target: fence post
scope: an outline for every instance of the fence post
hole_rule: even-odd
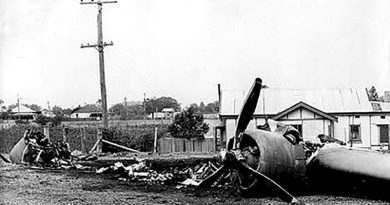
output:
[[[81,149],[82,153],[88,153],[88,151],[85,145],[85,140],[86,142],[85,135],[85,127],[84,127],[82,128],[81,129]]]
[[[102,143],[101,141],[103,137],[103,130],[102,128],[98,128],[97,139],[97,146],[96,151],[99,153],[103,152],[102,151]]]
[[[154,153],[157,153],[157,142],[158,130],[157,126],[155,126],[155,130],[154,141]]]
[[[46,138],[50,139],[50,134],[49,125],[45,125],[44,127],[44,131],[43,129],[45,137],[48,137]]]
[[[63,132],[63,141],[66,142],[68,141],[69,127],[64,127]]]

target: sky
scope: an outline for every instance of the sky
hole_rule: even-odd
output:
[[[145,93],[147,98],[169,96],[174,98],[184,105],[202,102],[212,102],[218,99],[217,84],[221,84],[222,90],[248,90],[256,77],[263,78],[263,83],[273,88],[297,89],[314,88],[362,87],[375,86],[379,92],[390,89],[390,1],[384,0],[187,0],[118,0],[117,4],[103,4],[103,37],[106,42],[113,41],[114,45],[105,48],[105,68],[108,105],[124,102],[124,96],[129,101],[142,101]],[[80,48],[80,44],[97,43],[97,7],[93,5],[80,5],[80,1],[60,0],[0,0],[0,98],[8,105],[16,103],[18,95],[21,99],[21,103],[36,104],[46,107],[48,102],[65,108],[94,103],[100,98],[98,52],[93,48]]]

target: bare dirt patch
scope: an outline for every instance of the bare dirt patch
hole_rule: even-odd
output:
[[[108,174],[105,175],[97,174],[92,170],[52,170],[4,164],[0,168],[0,203],[3,204],[246,204],[250,205],[255,204],[286,204],[276,197],[256,198],[241,198],[229,187],[220,189],[212,188],[201,190],[191,187],[188,188],[176,189],[174,184],[150,184],[142,182],[136,182],[122,181],[118,180],[116,176]],[[297,196],[301,202],[312,204],[387,204],[390,202],[375,200],[363,199],[352,197],[347,197],[323,195],[310,195],[306,196]]]

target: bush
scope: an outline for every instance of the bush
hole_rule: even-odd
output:
[[[191,105],[188,109],[179,114],[175,116],[175,118],[173,122],[169,127],[169,131],[172,136],[178,138],[188,138],[186,139],[195,138],[204,138],[204,134],[208,133],[209,128],[208,124],[204,123],[203,120],[203,116],[201,113],[197,113],[196,111],[196,107],[192,106]]]

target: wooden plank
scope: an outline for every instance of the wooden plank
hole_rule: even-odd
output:
[[[102,139],[101,141],[104,143],[114,146],[115,146],[122,149],[132,152],[134,152],[139,153],[140,151],[126,147],[112,142]]]

